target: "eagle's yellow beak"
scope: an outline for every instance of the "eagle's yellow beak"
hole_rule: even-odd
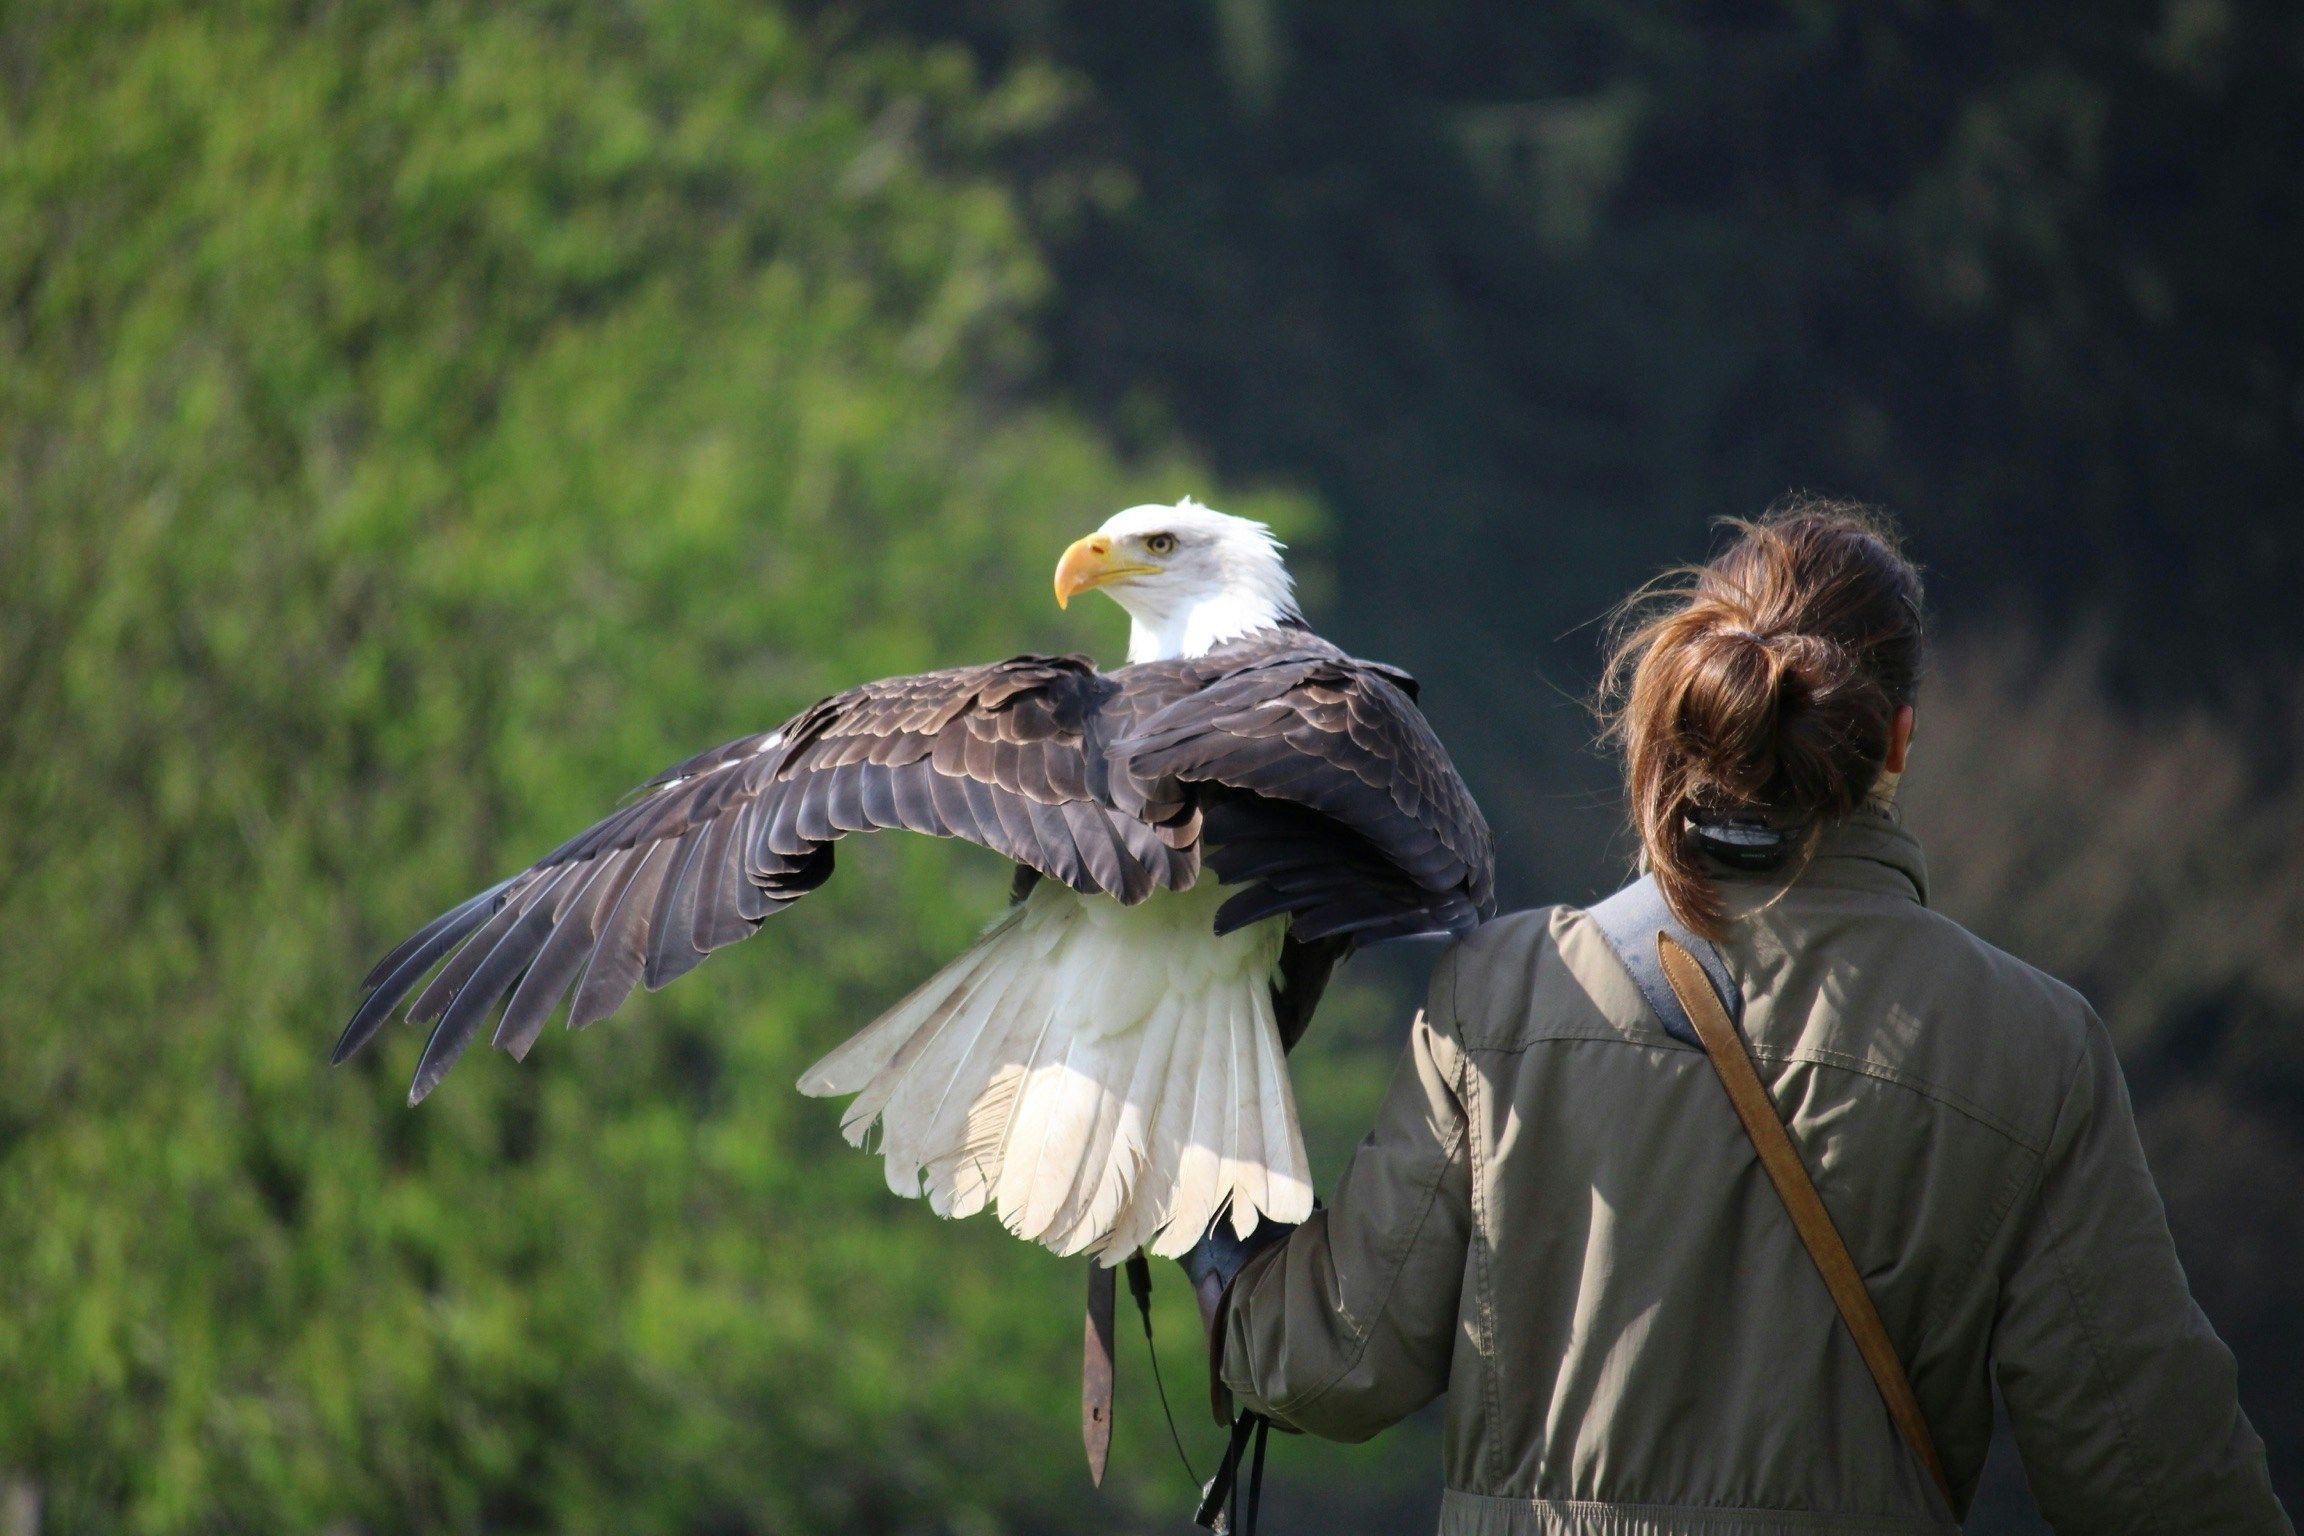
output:
[[[1113,541],[1107,535],[1095,534],[1078,540],[1068,547],[1057,565],[1054,578],[1054,593],[1060,608],[1067,607],[1071,597],[1130,575],[1158,572],[1159,567],[1115,558]]]

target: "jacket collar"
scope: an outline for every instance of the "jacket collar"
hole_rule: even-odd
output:
[[[1927,905],[1928,885],[1925,857],[1919,843],[1892,808],[1867,806],[1824,832],[1813,858],[1794,883],[1802,887],[1857,890],[1904,896]],[[1781,871],[1746,872],[1715,868],[1714,875],[1725,887],[1758,886],[1772,893],[1781,887]]]

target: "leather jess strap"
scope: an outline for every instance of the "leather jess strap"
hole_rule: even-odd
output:
[[[1114,1341],[1116,1301],[1116,1271],[1097,1257],[1090,1260],[1084,1331],[1082,1399],[1082,1436],[1092,1484],[1100,1487],[1107,1466],[1111,1441],[1115,1372]]]
[[[1751,1058],[1698,958],[1666,932],[1655,933],[1656,954],[1664,976],[1692,1025],[1790,1218],[1857,1345],[1896,1427],[1952,1509],[1951,1489],[1924,1416],[1867,1287],[1756,1072]]]

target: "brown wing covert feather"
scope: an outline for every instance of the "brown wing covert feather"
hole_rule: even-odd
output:
[[[1348,934],[1363,943],[1417,932],[1464,932],[1493,910],[1493,842],[1479,809],[1411,695],[1413,680],[1392,668],[1356,660],[1306,632],[1277,630],[1254,635],[1189,663],[1170,663],[1171,677],[1130,687],[1129,669],[1120,674],[1124,699],[1144,701],[1115,750],[1116,776],[1153,812],[1189,800],[1205,815],[1206,862],[1225,883],[1249,886],[1221,909],[1218,926],[1229,929],[1279,913],[1293,914],[1292,932],[1303,941]]]

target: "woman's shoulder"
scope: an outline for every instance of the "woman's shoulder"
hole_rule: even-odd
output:
[[[1924,907],[1917,912],[1915,927],[1929,949],[1924,963],[1955,965],[1972,974],[1974,984],[2006,1003],[2016,1007],[2077,1049],[2095,1014],[2082,992],[2036,965],[2002,949],[1942,912]]]
[[[1761,1051],[1859,1071],[1973,1108],[2029,1142],[2103,1027],[2078,991],[1917,902],[1836,901],[1812,913],[1797,899],[1768,912],[1723,947],[1745,993],[1747,1025]],[[1470,1049],[1517,1050],[1543,1040],[1601,1038],[1676,1049],[1586,910],[1563,904],[1516,911],[1493,919],[1453,945],[1435,971],[1429,1015]]]
[[[1486,922],[1450,947],[1435,974],[1431,1010],[1436,1021],[1458,1032],[1471,1048],[1513,1048],[1543,1038],[1601,1037],[1669,1041],[1585,910],[1570,904],[1557,904],[1509,912]]]
[[[2038,967],[2001,950],[1942,913],[1913,902],[1848,899],[1787,904],[1757,920],[1745,941],[1732,945],[1731,961],[1748,988],[1747,1026],[1757,1050],[1853,1071],[1960,1109],[2029,1146],[2043,1145],[2063,1095],[2103,1027],[2079,992]]]

